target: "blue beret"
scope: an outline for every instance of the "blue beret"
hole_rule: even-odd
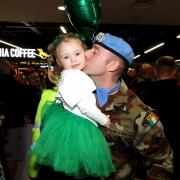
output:
[[[98,44],[110,51],[121,58],[128,66],[132,63],[134,57],[134,53],[133,50],[129,44],[121,38],[116,36],[114,36],[108,33],[104,33],[100,32],[94,38],[94,43]]]

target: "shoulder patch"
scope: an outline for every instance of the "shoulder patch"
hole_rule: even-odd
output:
[[[152,127],[157,123],[159,119],[158,116],[156,116],[153,112],[149,112],[151,113],[146,117],[146,121],[147,120],[149,125]]]

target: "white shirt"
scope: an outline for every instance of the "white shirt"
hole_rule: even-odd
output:
[[[93,92],[96,88],[96,87],[92,79],[86,74],[82,71],[78,70],[63,70],[61,73],[61,80],[58,86],[58,89],[56,97],[58,99],[63,103],[64,108],[70,111],[75,114],[85,118],[89,120],[95,124],[97,126],[99,125],[95,122],[97,122],[102,125],[104,125],[107,123],[107,119],[106,115],[101,112],[100,110],[96,105],[96,100],[95,96]]]

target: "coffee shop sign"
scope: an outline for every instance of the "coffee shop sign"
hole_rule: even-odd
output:
[[[15,58],[36,58],[36,52],[35,54],[36,49],[31,49],[15,48],[9,48],[11,49],[7,48],[0,48],[0,57]]]

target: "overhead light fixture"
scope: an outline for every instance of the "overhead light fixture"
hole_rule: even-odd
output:
[[[43,68],[48,68],[49,66],[46,62],[45,64],[41,64],[40,67]]]
[[[10,43],[6,42],[2,40],[0,40],[0,43],[2,43],[9,46],[16,48],[22,49],[22,48]]]
[[[177,35],[176,38],[179,39],[180,39],[180,35]]]
[[[136,59],[140,57],[142,55],[137,55],[132,59]]]
[[[131,6],[136,9],[145,9],[153,7],[155,4],[156,6],[156,1],[154,0],[134,0],[131,2]]]
[[[64,26],[60,26],[60,28],[63,33],[67,33],[66,28],[65,30]]]
[[[166,43],[161,43],[157,45],[143,52],[146,54],[164,45]]]
[[[27,62],[25,61],[21,61],[20,64],[27,64]]]
[[[178,60],[175,60],[175,62],[180,62],[180,59],[176,59]]]
[[[18,70],[27,70],[27,68],[18,68]],[[22,64],[21,62],[20,64]],[[25,62],[25,64],[26,64],[26,63]]]
[[[58,9],[62,11],[66,10],[65,9],[65,7],[63,6],[59,6]]]

